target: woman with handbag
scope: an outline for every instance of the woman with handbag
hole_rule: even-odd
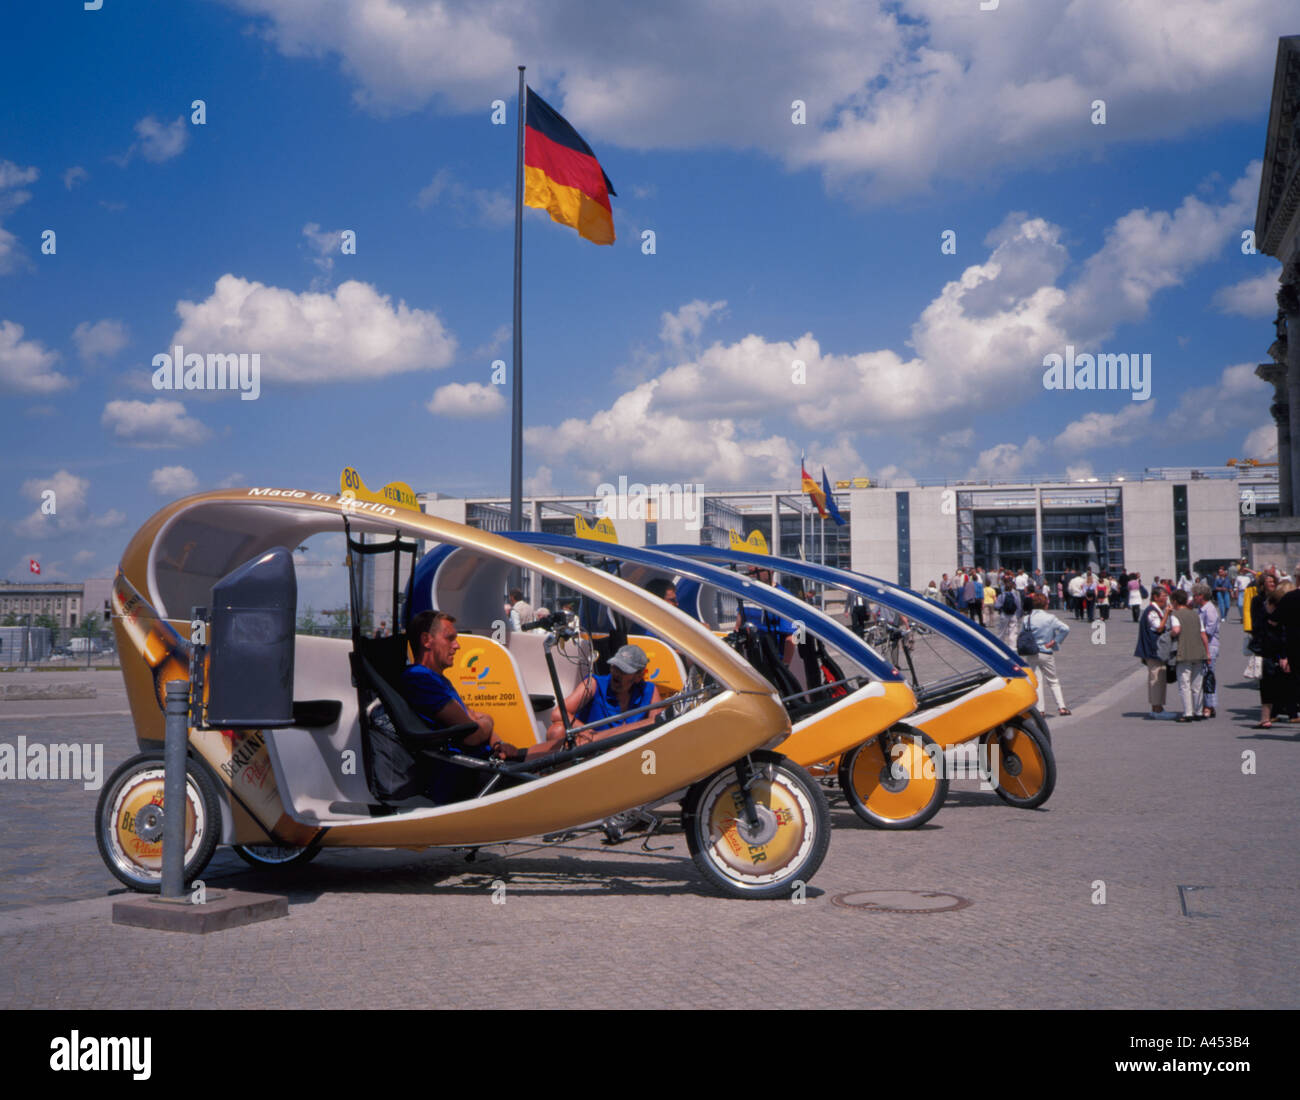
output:
[[[1039,707],[1046,712],[1046,689],[1050,688],[1057,704],[1059,716],[1067,716],[1072,713],[1065,703],[1056,665],[1056,656],[1070,629],[1067,625],[1047,611],[1047,597],[1040,593],[1034,593],[1027,598],[1032,609],[1025,615],[1017,643],[1017,652],[1028,657],[1038,679]]]
[[[1218,609],[1218,591],[1211,589],[1210,585],[1202,583],[1194,587],[1193,597],[1201,623],[1201,628],[1208,642],[1208,654],[1203,677],[1203,717],[1212,718],[1217,715],[1217,685],[1215,663],[1219,650],[1219,634],[1221,619]]]
[[[1259,682],[1261,705],[1261,720],[1253,729],[1268,729],[1272,727],[1272,717],[1290,711],[1293,707],[1290,677],[1283,666],[1286,656],[1286,632],[1283,624],[1276,614],[1277,605],[1283,595],[1293,587],[1289,584],[1277,585],[1269,576],[1265,583],[1266,593],[1256,597],[1251,606],[1252,645],[1262,661]]]
[[[1151,601],[1141,615],[1139,622],[1139,633],[1134,655],[1142,660],[1148,671],[1148,696],[1151,709],[1148,719],[1163,713],[1167,689],[1166,667],[1172,652],[1172,639],[1167,629],[1171,613],[1166,590],[1162,587],[1157,586],[1152,589]]]

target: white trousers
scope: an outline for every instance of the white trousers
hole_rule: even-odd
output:
[[[1047,708],[1046,695],[1049,686],[1056,701],[1058,710],[1066,708],[1061,685],[1056,668],[1056,653],[1040,653],[1035,657],[1035,667],[1038,680],[1039,703],[1040,709],[1045,712]]]

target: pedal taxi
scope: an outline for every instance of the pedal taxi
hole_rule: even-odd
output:
[[[675,581],[678,608],[728,640],[777,690],[793,724],[791,735],[776,749],[804,768],[858,752],[869,742],[886,764],[873,801],[867,806],[868,820],[921,824],[937,813],[946,796],[947,780],[926,764],[927,734],[900,722],[916,708],[915,695],[896,669],[842,624],[775,588],[704,563],[651,548],[638,548],[601,540],[555,534],[515,532],[506,536],[521,543],[572,557],[644,588]],[[417,565],[411,603],[412,614],[430,607],[453,610],[465,595],[459,576],[480,569],[465,550],[445,546],[434,550]],[[605,618],[611,637],[609,652],[626,640],[641,645],[656,644],[669,652],[651,650],[651,672],[697,689],[705,670],[691,669],[658,639],[648,635],[634,616]],[[775,647],[771,631],[733,629],[742,602],[786,622],[797,638],[801,659],[789,668]],[[590,623],[593,609],[584,603],[578,617]],[[488,590],[495,592],[499,582],[485,573]]]
[[[160,885],[165,683],[194,672],[186,788],[186,881],[198,876],[220,843],[261,867],[303,862],[330,847],[471,847],[561,831],[686,790],[687,836],[696,864],[713,887],[738,897],[788,897],[793,882],[809,880],[825,856],[830,819],[821,787],[773,747],[790,737],[790,720],[770,685],[744,660],[703,627],[629,583],[540,548],[423,514],[404,485],[388,499],[275,488],[228,489],[185,497],[160,510],[130,539],[113,588],[114,625],[140,753],[123,763],[106,783],[96,813],[97,840],[108,869],[130,888],[155,893]],[[399,575],[429,541],[463,550],[462,564],[440,578],[445,601],[456,608],[465,665],[447,676],[496,681],[497,701],[514,716],[499,730],[504,739],[540,734],[543,711],[585,676],[590,654],[563,628],[493,640],[504,584],[484,581],[480,570],[502,581],[512,569],[531,570],[641,623],[704,674],[700,688],[670,695],[656,724],[578,745],[539,758],[514,764],[456,753],[450,737],[465,730],[431,731],[407,706],[393,684],[408,659],[405,638],[363,638],[358,603],[360,561],[391,555],[394,624],[405,610]],[[348,540],[353,600],[352,639],[295,635],[296,581],[291,549],[321,532],[343,532]],[[441,806],[422,796],[395,798],[375,752],[388,733],[438,766],[473,772],[475,794]]]
[[[1054,789],[1057,771],[1047,723],[1037,704],[1037,679],[1023,658],[999,639],[951,609],[884,580],[814,563],[732,549],[677,544],[660,547],[663,552],[720,565],[762,568],[845,594],[847,617],[859,633],[880,644],[895,665],[905,670],[918,702],[907,723],[923,731],[945,751],[947,773],[955,772],[955,757],[974,758],[992,778],[997,795],[1013,807],[1032,809],[1045,803]],[[886,772],[877,746],[866,746],[836,763],[840,785],[856,810],[873,812]],[[908,824],[876,821],[886,827],[904,827]],[[891,613],[883,618],[872,617],[877,608]]]

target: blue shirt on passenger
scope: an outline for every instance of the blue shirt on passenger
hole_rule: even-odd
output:
[[[584,724],[623,713],[624,709],[619,704],[610,675],[593,676],[597,686],[594,696],[579,709],[576,717],[578,722]],[[654,694],[654,685],[643,680],[640,685],[631,690],[626,710],[632,711],[650,704]],[[647,718],[649,711],[606,723],[597,729],[603,731],[640,721]]]

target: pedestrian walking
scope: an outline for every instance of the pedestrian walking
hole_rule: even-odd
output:
[[[1183,711],[1177,722],[1191,722],[1200,718],[1203,705],[1202,692],[1204,668],[1208,655],[1208,641],[1202,629],[1200,617],[1189,605],[1188,592],[1178,587],[1172,594],[1173,613],[1170,622],[1170,629],[1176,641],[1176,674]]]
[[[1058,715],[1067,716],[1072,713],[1065,703],[1057,667],[1057,655],[1071,628],[1047,610],[1047,598],[1040,593],[1034,593],[1030,598],[1032,607],[1026,616],[1021,629],[1030,632],[1039,649],[1037,655],[1031,657],[1031,665],[1035,668],[1038,684],[1040,710],[1047,710],[1046,693],[1049,687],[1058,706]]]
[[[990,631],[1000,630],[997,621],[997,604],[1000,594],[1000,587],[992,576],[989,576],[983,590],[983,596],[982,621]]]
[[[1141,583],[1140,573],[1134,573],[1127,582],[1127,601],[1132,614],[1133,622],[1138,622],[1143,602],[1146,597],[1146,592]]]
[[[1084,603],[1083,593],[1086,582],[1085,577],[1081,574],[1072,574],[1068,580],[1066,587],[1075,620],[1083,620]]]
[[[1213,598],[1215,602],[1219,620],[1226,619],[1231,597],[1232,583],[1227,573],[1226,567],[1220,566],[1217,571],[1212,584]]]
[[[962,590],[961,599],[967,615],[972,620],[982,623],[983,589],[982,585],[978,584],[972,574],[967,574]]]
[[[1244,559],[1239,567],[1234,583],[1234,597],[1238,612],[1244,623],[1248,615],[1249,598],[1246,591],[1251,588],[1254,579]]]
[[[1201,623],[1201,628],[1207,639],[1208,651],[1203,683],[1203,717],[1214,718],[1217,713],[1217,682],[1216,661],[1219,651],[1219,634],[1222,617],[1218,608],[1218,590],[1212,590],[1205,584],[1194,587],[1193,597]],[[1216,602],[1211,602],[1212,593]]]
[[[1294,697],[1287,654],[1287,633],[1283,622],[1277,613],[1278,605],[1283,595],[1292,590],[1293,586],[1276,584],[1269,575],[1265,575],[1266,591],[1255,598],[1251,607],[1252,649],[1261,659],[1261,674],[1259,680],[1261,711],[1260,722],[1253,728],[1268,729],[1273,725],[1272,718],[1294,710]]]
[[[1019,631],[1019,621],[1025,606],[1024,600],[1029,598],[1016,588],[1014,581],[1009,581],[1004,584],[1004,589],[998,605],[1001,616],[1001,638],[1010,649],[1015,650]]]

